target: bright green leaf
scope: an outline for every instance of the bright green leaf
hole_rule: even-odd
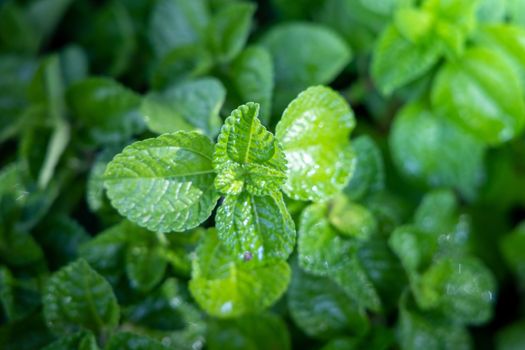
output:
[[[287,288],[290,278],[290,268],[286,262],[281,260],[275,261],[268,261],[263,264],[254,261],[238,262],[232,259],[228,251],[221,245],[214,230],[209,230],[197,251],[197,255],[193,262],[192,280],[189,285],[190,290],[197,303],[212,316],[223,318],[236,317],[248,313],[256,313],[265,309],[277,301]]]
[[[197,226],[210,216],[218,197],[213,185],[215,175],[211,163],[213,145],[208,138],[197,133],[180,131],[172,134],[165,134],[155,138],[137,142],[127,147],[109,163],[105,173],[105,185],[113,206],[123,215],[132,221],[152,231],[160,232],[183,231]]]
[[[320,201],[325,200],[341,191],[348,181],[353,171],[355,159],[349,140],[349,136],[355,124],[353,112],[343,98],[337,93],[329,88],[322,86],[310,87],[301,93],[289,105],[284,112],[281,120],[276,127],[276,136],[283,146],[288,164],[288,179],[283,189],[287,195],[294,199]]]

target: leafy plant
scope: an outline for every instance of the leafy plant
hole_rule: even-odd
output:
[[[187,349],[324,349],[520,349],[524,347],[525,238],[525,136],[525,2],[521,0],[299,0],[295,1],[205,0],[130,0],[101,2],[57,0],[8,0],[0,3],[0,344],[2,349],[134,349],[138,350]]]

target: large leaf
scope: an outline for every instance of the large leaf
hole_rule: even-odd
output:
[[[366,273],[358,258],[357,252],[358,246],[356,241],[346,238],[338,233],[330,223],[327,217],[328,213],[328,204],[312,204],[303,211],[299,228],[298,249],[300,266],[308,272],[321,276],[327,276],[332,279],[351,297],[361,306],[377,311],[381,306],[381,302],[375,288]]]
[[[443,186],[453,186],[461,191],[466,196],[470,198],[474,197],[483,178],[484,172],[483,160],[485,148],[481,142],[441,115],[436,115],[421,103],[412,103],[403,108],[396,117],[389,139],[393,159],[395,164],[407,178],[415,180],[432,187]]]
[[[141,132],[144,128],[144,123],[138,111],[140,100],[138,95],[115,81],[108,78],[87,78],[71,86],[67,93],[68,102],[74,116],[87,130],[87,136],[89,141],[97,143],[113,143],[126,141],[135,134]]]
[[[221,244],[217,237],[215,230],[209,230],[197,251],[197,255],[193,261],[192,278],[189,285],[190,290],[197,303],[207,312],[214,317],[227,318],[236,317],[248,313],[256,313],[265,309],[277,301],[287,288],[290,278],[290,268],[286,262],[281,260],[267,261],[263,264],[253,261],[238,262],[232,259],[230,253]]]
[[[308,23],[288,23],[273,27],[264,37],[261,43],[272,55],[275,68],[275,82],[276,86],[274,112],[276,114],[281,113],[291,99],[309,86],[313,85],[330,83],[343,69],[349,62],[351,58],[351,51],[343,40],[333,31],[321,25]]]
[[[354,162],[354,155],[350,146],[349,135],[355,125],[354,114],[344,99],[334,91],[324,86],[318,86],[309,88],[301,93],[289,104],[276,128],[276,136],[283,146],[288,164],[288,179],[282,190],[293,199],[320,201],[339,193],[348,181],[353,170]]]
[[[211,78],[203,78],[197,80],[185,82],[175,85],[161,92],[151,92],[144,98],[141,107],[141,111],[150,130],[159,134],[173,132],[180,130],[190,130],[197,129],[209,136],[213,137],[218,133],[221,122],[219,115],[219,111],[225,99],[226,92],[222,84],[217,79]]]
[[[105,279],[93,270],[85,260],[77,260],[55,273],[49,280],[43,295],[44,314],[49,328],[58,334],[65,334],[84,329],[91,330],[97,334],[110,331],[117,326],[119,319],[119,307],[110,285]]]
[[[213,157],[213,166],[218,174],[215,183],[217,189],[222,193],[236,195],[244,191],[257,195],[266,195],[278,191],[285,180],[286,161],[280,145],[273,135],[263,126],[258,118],[259,105],[255,103],[248,103],[235,109],[226,120],[221,130],[215,149]]]
[[[228,195],[218,210],[216,218],[216,226],[219,238],[222,244],[228,249],[240,260],[251,260],[264,261],[268,259],[281,259],[286,260],[293,250],[295,242],[295,225],[287,209],[280,192],[263,196],[256,196],[244,192],[237,196]]]
[[[298,267],[294,271],[292,281],[288,293],[288,304],[291,315],[294,321],[304,332],[310,336],[330,339],[337,335],[341,335],[349,333],[356,335],[361,335],[367,331],[368,327],[368,320],[363,309],[359,308],[335,283],[327,278],[319,277],[307,274]]]
[[[237,2],[222,6],[218,12],[213,17],[209,24],[207,31],[208,46],[214,55],[214,59],[221,63],[227,62],[233,59],[242,49],[248,37],[251,27],[251,19],[255,11],[255,5],[249,3]]]
[[[522,131],[525,120],[525,104],[523,98],[523,90],[512,66],[499,54],[484,48],[474,47],[465,52],[461,59],[449,62],[441,69],[434,82],[432,93],[432,102],[434,107],[444,115],[460,125],[485,142],[494,145],[510,140]]]
[[[210,216],[218,198],[213,183],[215,176],[211,163],[213,145],[208,138],[197,133],[180,131],[172,134],[165,134],[155,138],[137,142],[127,147],[109,163],[105,173],[105,185],[113,206],[123,215],[132,221],[150,230],[160,232],[183,231],[197,226]]]

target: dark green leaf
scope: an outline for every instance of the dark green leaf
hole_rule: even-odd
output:
[[[148,337],[126,332],[122,332],[114,335],[109,341],[104,350],[119,350],[123,349],[130,350],[165,350],[169,349],[160,342],[155,340]]]

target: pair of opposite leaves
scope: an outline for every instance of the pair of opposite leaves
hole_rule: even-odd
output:
[[[353,113],[346,101],[334,91],[324,86],[314,86],[304,91],[289,104],[276,128],[275,136],[266,129],[258,119],[259,105],[251,102],[238,107],[225,121],[215,146],[209,138],[196,132],[181,131],[134,143],[127,147],[108,164],[105,174],[105,187],[113,206],[131,221],[152,231],[164,233],[185,231],[199,225],[209,217],[221,195],[225,196],[215,219],[219,239],[240,259],[265,260],[269,258],[286,259],[292,252],[295,240],[295,227],[284,202],[281,189],[291,198],[301,200],[323,201],[337,193],[347,182],[352,170],[354,159],[349,140],[349,135],[355,124]]]

